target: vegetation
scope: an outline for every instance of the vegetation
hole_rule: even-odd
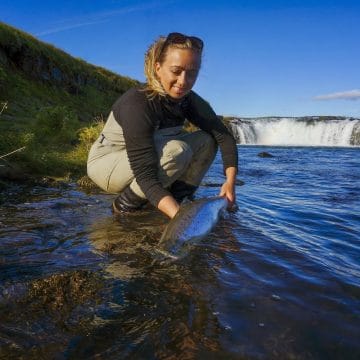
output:
[[[26,33],[0,22],[0,159],[2,166],[15,164],[31,175],[60,176],[79,176],[85,174],[86,157],[91,143],[95,140],[102,128],[103,120],[115,99],[131,87],[140,83],[135,80],[121,76],[99,67],[87,63],[80,59],[75,59],[61,50],[40,41]]]

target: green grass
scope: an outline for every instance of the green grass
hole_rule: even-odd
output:
[[[89,64],[80,59],[76,59],[63,51],[38,40],[30,35],[0,22],[0,157],[24,146],[25,149],[6,157],[6,161],[17,165],[32,175],[53,176],[80,176],[85,174],[87,153],[91,144],[96,138],[101,130],[103,122],[98,120],[106,117],[114,101],[129,88],[139,84],[138,81],[113,73],[100,67]]]

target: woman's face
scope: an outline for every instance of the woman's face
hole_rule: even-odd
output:
[[[158,61],[155,65],[155,69],[158,77],[166,93],[171,97],[175,99],[181,99],[191,90],[195,83],[201,64],[201,55],[197,52],[190,49],[181,49],[169,47],[166,52],[165,60],[161,65]]]

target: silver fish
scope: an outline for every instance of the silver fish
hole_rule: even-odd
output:
[[[199,241],[209,233],[210,233],[218,221],[220,212],[225,209],[228,203],[226,197],[210,197],[197,200],[182,206],[174,218],[168,224],[163,233],[159,243],[158,250],[162,253],[173,258],[178,258],[184,255],[187,245],[195,243]]]

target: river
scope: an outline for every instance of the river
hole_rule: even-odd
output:
[[[213,232],[179,261],[163,262],[156,258],[154,249],[168,220],[153,208],[134,215],[115,217],[109,207],[114,196],[98,191],[85,191],[73,184],[59,184],[29,187],[14,184],[1,196],[0,225],[0,359],[289,359],[360,359],[360,157],[358,148],[286,147],[239,146],[240,164],[239,179],[244,181],[244,186],[237,185],[238,211],[222,218]],[[221,161],[218,156],[197,193],[197,197],[216,195],[222,179]],[[258,157],[259,153],[265,151],[272,154],[269,158]]]

